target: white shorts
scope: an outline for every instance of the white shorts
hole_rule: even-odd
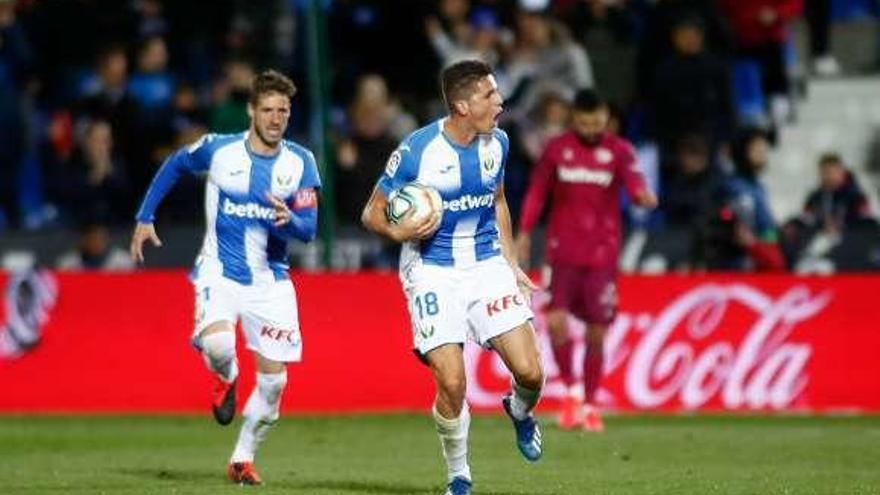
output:
[[[433,349],[445,344],[464,342],[469,338],[482,346],[488,346],[490,339],[512,330],[533,317],[527,298],[519,291],[514,274],[507,262],[502,257],[497,256],[465,268],[447,267],[414,263],[401,272],[401,277],[411,317],[415,349],[422,355]]]
[[[289,279],[277,281],[264,281],[249,285],[244,285],[222,276],[222,271],[211,269],[203,264],[193,282],[195,290],[195,318],[194,339],[210,324],[220,321],[230,321],[234,325],[241,320],[247,348],[270,360],[282,362],[300,362],[302,353],[302,342],[298,318],[298,311],[294,286]]]

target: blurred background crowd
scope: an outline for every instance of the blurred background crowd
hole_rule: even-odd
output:
[[[407,133],[443,114],[436,77],[441,67],[464,58],[480,58],[492,64],[506,102],[501,125],[511,136],[511,153],[505,176],[507,196],[515,222],[531,171],[547,140],[567,128],[569,99],[578,88],[595,87],[611,104],[610,129],[635,143],[642,167],[661,200],[659,209],[649,213],[623,203],[629,228],[622,258],[624,270],[652,272],[714,269],[815,272],[880,269],[880,235],[875,221],[880,117],[880,39],[876,24],[877,0],[227,0],[0,0],[0,261],[7,266],[33,261],[63,268],[132,269],[123,249],[137,205],[156,169],[172,150],[208,132],[239,132],[247,127],[246,103],[249,80],[260,68],[275,67],[292,76],[300,91],[295,100],[289,137],[318,151],[327,194],[322,198],[322,242],[291,248],[294,264],[306,268],[388,268],[394,266],[394,250],[359,229],[359,213],[393,148]],[[159,211],[158,229],[174,238],[152,262],[158,266],[188,266],[200,241],[203,204],[202,181],[190,177],[178,185]],[[314,143],[314,113],[326,105],[327,143]],[[312,82],[315,71],[326,71],[326,88]],[[324,28],[313,38],[307,26],[318,18]],[[323,63],[308,57],[317,48]]]

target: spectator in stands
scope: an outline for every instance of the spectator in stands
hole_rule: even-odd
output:
[[[126,250],[111,244],[109,231],[106,225],[96,221],[91,221],[80,227],[80,238],[76,248],[60,255],[56,262],[56,268],[63,270],[96,270],[127,271],[135,269],[135,264]]]
[[[498,17],[494,10],[484,7],[473,10],[469,18],[469,25],[458,27],[459,32],[454,36],[445,30],[440,20],[435,17],[429,17],[426,22],[426,33],[435,51],[440,58],[442,66],[446,67],[462,60],[471,59],[479,59],[494,67],[500,62],[500,46],[502,37]]]
[[[570,5],[568,9],[560,13],[560,18],[565,21],[572,33],[574,39],[580,42],[582,46],[589,50],[591,64],[596,81],[596,86],[600,88],[608,101],[620,105],[627,106],[632,102],[635,90],[636,51],[636,21],[635,14],[628,3],[605,0],[577,0]]]
[[[137,34],[140,39],[146,39],[152,37],[166,37],[169,33],[169,25],[163,15],[163,3],[159,0],[135,0],[132,4],[137,17]]]
[[[15,2],[0,1],[0,231],[7,225],[17,225],[19,218],[18,197],[18,173],[24,155],[27,137],[22,101],[25,94],[25,85],[32,61],[31,49],[23,28],[17,21],[15,13]]]
[[[549,90],[541,96],[535,109],[527,114],[519,115],[505,126],[510,142],[510,149],[504,177],[505,191],[513,225],[517,223],[533,166],[539,159],[548,141],[566,131],[569,125],[570,103],[557,91]]]
[[[654,79],[653,89],[649,92],[650,115],[660,147],[661,167],[668,172],[670,162],[674,157],[676,143],[686,135],[698,135],[708,143],[711,157],[719,149],[728,146],[734,122],[730,73],[724,60],[706,51],[704,44],[704,27],[701,20],[695,17],[686,17],[679,20],[671,34],[675,53],[658,64]]]
[[[471,8],[471,4],[470,0],[439,0],[437,16],[429,17],[426,24],[429,34],[433,34],[433,28],[431,25],[436,22],[448,37],[453,44],[460,45],[466,44],[469,37],[471,28],[469,24],[468,16]]]
[[[131,189],[119,157],[113,150],[112,128],[109,122],[105,120],[80,121],[81,136],[77,147],[67,164],[63,165],[54,180],[54,196],[61,207],[62,215],[75,224],[83,224],[97,218],[112,224],[128,222],[134,205]]]
[[[714,269],[768,271],[779,271],[785,269],[785,261],[777,242],[777,233],[766,190],[758,178],[766,168],[769,157],[770,143],[765,131],[751,129],[745,131],[734,147],[733,154],[736,172],[723,186],[722,202],[712,213],[705,235],[707,268]]]
[[[143,40],[138,49],[136,71],[129,80],[129,89],[138,101],[146,108],[151,111],[170,107],[175,83],[173,75],[168,72],[168,49],[165,41],[161,36],[155,35]]]
[[[557,136],[566,130],[569,122],[570,108],[569,101],[556,91],[549,90],[540,96],[538,104],[534,110],[528,114],[528,118],[522,121],[519,127],[519,132],[527,157],[531,163],[537,162],[546,145],[547,141]]]
[[[771,115],[776,123],[786,122],[790,115],[791,104],[788,98],[790,84],[785,57],[785,47],[789,37],[789,25],[802,11],[802,0],[719,0],[719,6],[732,26],[736,45],[736,56],[741,59],[754,60],[760,64],[762,71],[762,86],[765,93],[770,96],[770,107]]]
[[[566,27],[552,18],[545,9],[530,10],[522,7],[516,16],[517,36],[516,45],[504,72],[499,73],[499,84],[504,95],[506,108],[519,113],[532,111],[542,95],[549,90],[559,91],[567,99],[571,98],[578,89],[593,88],[594,82],[592,70],[586,50],[572,39]]]
[[[165,40],[159,36],[152,36],[144,40],[139,47],[137,55],[137,71],[129,78],[128,88],[132,95],[142,107],[144,111],[142,115],[151,127],[159,126],[169,116],[176,84],[176,79],[168,70],[168,52]]]
[[[349,128],[347,135],[342,138],[336,148],[337,217],[340,225],[358,225],[362,208],[372,192],[376,177],[380,176],[387,159],[395,149],[397,142],[390,129],[392,116],[387,110],[387,93],[376,91],[377,78],[384,88],[384,80],[375,75],[368,75],[361,79],[357,96],[348,109]]]
[[[803,226],[814,231],[818,230],[839,233],[848,228],[873,221],[869,202],[853,174],[847,169],[841,157],[836,153],[825,153],[820,158],[818,164],[820,178],[818,187],[807,196],[803,212],[795,219]]]
[[[733,42],[729,27],[726,23],[716,7],[715,2],[702,0],[659,0],[648,8],[644,21],[644,32],[641,37],[637,62],[638,83],[640,95],[645,96],[653,85],[657,64],[673,55],[676,51],[674,47],[672,32],[684,18],[699,20],[703,28],[704,45],[707,52],[725,58],[731,52]]]
[[[174,142],[170,144],[171,148],[175,149],[186,144],[194,142],[202,135],[208,132],[206,123],[207,119],[204,110],[199,103],[195,88],[187,84],[180,84],[177,89],[174,98],[172,119],[171,123],[175,136]]]
[[[86,86],[84,95],[74,106],[74,116],[76,120],[103,120],[109,122],[112,129],[114,146],[127,165],[132,179],[137,183],[140,171],[146,182],[148,173],[146,164],[149,152],[141,135],[142,130],[138,119],[141,107],[128,90],[128,60],[123,45],[111,44],[98,54],[95,69],[95,78]]]
[[[809,48],[813,74],[822,77],[833,77],[840,75],[840,67],[837,60],[831,52],[830,41],[832,0],[804,0],[805,15],[809,29]]]
[[[238,132],[243,128],[248,127],[250,122],[247,112],[247,103],[251,82],[255,74],[253,66],[249,63],[242,60],[232,60],[224,64],[223,71],[223,77],[216,81],[212,89],[213,106],[210,117],[210,128],[213,133],[227,133]]]
[[[722,178],[716,167],[713,168],[709,145],[702,136],[692,135],[681,138],[678,145],[675,162],[675,171],[670,176],[663,189],[661,208],[668,226],[675,228],[683,228],[695,231],[704,227],[717,201],[717,196],[721,192]]]

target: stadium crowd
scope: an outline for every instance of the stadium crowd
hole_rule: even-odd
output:
[[[332,150],[327,164],[335,190],[333,210],[339,230],[357,230],[359,214],[389,155],[403,136],[444,111],[436,91],[439,68],[466,58],[479,58],[493,65],[506,103],[501,125],[512,138],[505,179],[507,195],[515,223],[532,169],[546,141],[566,128],[571,95],[580,88],[593,87],[612,103],[609,130],[635,142],[642,168],[660,198],[660,209],[650,214],[625,205],[630,228],[685,232],[692,240],[691,267],[776,270],[791,268],[815,234],[834,235],[853,226],[874,225],[873,214],[857,181],[834,150],[803,167],[819,167],[821,181],[805,200],[803,214],[791,219],[775,219],[759,175],[768,167],[778,128],[794,119],[799,80],[795,66],[807,66],[811,77],[834,77],[841,71],[829,48],[831,0],[443,0],[414,2],[335,0],[325,2],[330,56]],[[246,97],[251,78],[260,67],[275,67],[291,75],[301,90],[294,102],[292,137],[307,144],[310,110],[303,0],[219,1],[0,0],[0,230],[69,228],[83,232],[80,251],[103,258],[105,229],[128,226],[147,183],[169,152],[207,132],[235,132],[247,126]],[[200,181],[182,182],[159,213],[160,223],[186,223],[203,207]],[[803,15],[809,28],[809,54],[794,54],[790,27]]]

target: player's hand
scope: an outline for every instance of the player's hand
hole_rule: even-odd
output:
[[[655,194],[651,190],[647,189],[643,189],[636,195],[635,199],[638,206],[649,209],[655,209],[658,205],[658,200]]]
[[[398,242],[403,242],[415,239],[424,239],[429,237],[434,234],[439,227],[441,218],[439,212],[414,221],[411,217],[404,218],[406,219],[395,227],[396,233],[395,237]]]
[[[518,261],[521,267],[530,268],[531,248],[531,235],[526,233],[520,232],[515,239],[515,248]]]
[[[155,247],[162,247],[162,242],[158,237],[153,223],[144,223],[138,222],[133,233],[130,245],[130,256],[136,263],[140,263],[144,262],[143,249],[143,245],[148,239]]]
[[[431,236],[436,232],[440,225],[441,220],[441,216],[440,212],[436,212],[421,221],[415,236],[418,239],[425,239]]]
[[[512,266],[519,289],[528,299],[533,292],[539,289],[539,288],[519,266]]]
[[[274,210],[275,216],[274,227],[282,227],[291,221],[292,212],[291,211],[284,201],[267,191],[266,196]]]

